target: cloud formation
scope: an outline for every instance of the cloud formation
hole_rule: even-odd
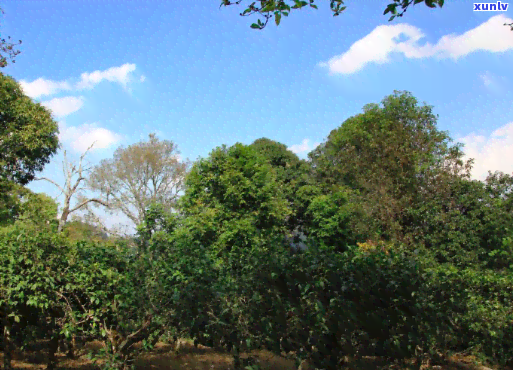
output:
[[[126,63],[118,67],[112,67],[103,71],[98,70],[91,72],[85,72],[80,75],[79,81],[73,84],[68,81],[54,81],[42,78],[39,78],[31,82],[21,80],[20,83],[26,95],[30,96],[32,98],[37,98],[43,96],[53,95],[59,92],[63,91],[91,89],[104,80],[112,82],[118,83],[125,88],[130,80],[131,74],[136,68],[135,64]]]
[[[53,112],[54,116],[58,118],[62,118],[81,109],[84,103],[84,98],[82,97],[67,96],[62,98],[55,98],[51,100],[42,102],[41,104],[49,109]]]
[[[103,71],[97,70],[93,72],[89,73],[86,72],[81,74],[80,81],[76,84],[76,89],[90,89],[104,80],[112,82],[116,82],[120,84],[125,88],[129,80],[130,73],[136,69],[136,65],[127,63],[123,65],[118,67],[112,67],[108,69]]]
[[[419,28],[406,24],[386,25],[378,26],[370,33],[353,44],[345,53],[335,56],[328,61],[319,63],[323,67],[327,67],[332,74],[352,74],[358,72],[370,63],[381,64],[391,62],[391,54],[398,53],[409,59],[416,59],[434,57],[442,59],[450,58],[454,60],[477,51],[500,52],[513,50],[513,40],[510,29],[504,26],[504,23],[511,23],[513,20],[501,14],[493,17],[475,28],[460,35],[451,34],[443,36],[435,45],[428,43],[422,45],[418,42],[425,36]]]
[[[513,173],[513,121],[493,131],[489,136],[477,135],[473,133],[457,140],[465,144],[464,151],[467,158],[474,158],[474,166],[472,170],[472,178],[480,180],[485,180],[489,170],[493,172],[500,171],[511,174]]]
[[[67,143],[76,151],[82,153],[94,143],[93,150],[98,149],[104,149],[109,147],[114,144],[118,143],[122,138],[121,135],[107,129],[97,126],[97,124],[85,124],[75,127],[68,127],[63,123],[61,123],[59,128],[60,130],[59,139]]]
[[[296,144],[289,147],[287,148],[296,154],[300,154],[307,153],[311,151],[317,147],[320,143],[315,143],[312,145],[310,145],[310,141],[309,139],[305,139],[300,143],[302,144]]]
[[[61,91],[66,90],[71,90],[71,86],[68,82],[64,81],[56,81],[48,80],[43,78],[39,78],[31,82],[28,82],[24,80],[20,80],[20,84],[25,94],[32,98],[36,98],[41,96],[45,96],[52,95]]]

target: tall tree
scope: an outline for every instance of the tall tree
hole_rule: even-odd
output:
[[[364,113],[348,118],[339,128],[332,131],[326,141],[309,154],[319,180],[333,188],[347,186],[359,192],[358,201],[368,216],[368,224],[378,219],[378,229],[374,231],[386,239],[399,236],[404,225],[406,210],[418,207],[435,194],[450,194],[447,190],[453,180],[460,176],[469,176],[471,161],[463,163],[461,145],[451,145],[451,140],[447,133],[436,129],[437,118],[433,113],[431,106],[418,104],[417,100],[409,93],[397,91],[383,100],[381,106],[377,104],[369,104],[364,107]]]
[[[91,202],[108,207],[108,203],[98,198],[89,198],[84,196],[83,193],[86,187],[80,185],[86,181],[86,176],[90,169],[83,167],[83,162],[84,158],[90,149],[94,146],[94,142],[81,156],[79,160],[78,165],[67,160],[66,150],[64,152],[63,169],[63,173],[65,177],[65,185],[61,186],[55,182],[55,181],[45,177],[36,178],[36,180],[44,180],[51,183],[59,189],[64,196],[62,211],[59,217],[58,232],[61,232],[68,219],[69,215],[84,208]],[[78,197],[76,204],[72,207],[71,202],[74,196]]]
[[[313,185],[314,181],[311,165],[307,161],[299,159],[297,155],[288,149],[286,145],[266,138],[259,138],[250,145],[258,153],[266,159],[269,164],[275,171],[277,181],[282,184],[283,192],[291,208],[292,212],[287,222],[291,232],[302,226],[303,222],[305,209],[304,204],[306,192],[299,190],[303,187]]]
[[[145,218],[146,209],[153,203],[163,204],[167,209],[172,209],[175,205],[183,186],[184,178],[189,166],[189,162],[180,160],[177,145],[171,141],[158,139],[156,135],[150,133],[148,141],[140,142],[125,148],[121,147],[116,150],[112,159],[103,160],[100,164],[94,168],[89,178],[88,183],[90,189],[99,193],[104,201],[109,204],[110,210],[119,211],[126,215],[136,226],[142,223]]]
[[[287,254],[285,243],[286,220],[290,210],[282,190],[283,186],[276,178],[276,173],[263,157],[251,147],[237,143],[233,146],[216,148],[209,157],[196,162],[187,178],[185,194],[180,200],[184,221],[176,230],[175,235],[188,235],[187,244],[188,249],[204,248],[204,253],[214,262],[212,267],[219,279],[211,282],[218,296],[207,325],[208,334],[217,342],[222,336],[232,349],[235,369],[240,362],[239,352],[242,341],[247,351],[260,347],[271,337],[279,337],[280,321],[284,314],[276,296],[276,279]]]
[[[52,117],[50,110],[35,102],[29,97],[25,95],[20,85],[11,77],[0,72],[0,178],[24,185],[34,179],[35,173],[41,171],[58,149],[58,124]]]
[[[24,94],[19,84],[11,77],[0,73],[0,223],[10,222],[9,218],[17,214],[15,209],[17,202],[16,194],[18,188],[33,180],[35,173],[41,171],[58,149],[58,126],[52,117],[50,111]]]

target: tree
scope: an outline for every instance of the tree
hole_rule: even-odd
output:
[[[91,190],[99,192],[102,198],[109,206],[112,211],[119,211],[126,215],[135,225],[141,224],[145,217],[146,209],[153,203],[163,204],[167,209],[173,209],[183,185],[183,181],[189,165],[187,161],[180,161],[176,144],[171,141],[158,139],[155,134],[149,134],[149,141],[136,143],[126,148],[121,147],[116,150],[112,159],[103,160],[100,164],[94,168],[87,183]]]
[[[66,224],[63,230],[66,234],[67,238],[72,241],[86,240],[99,242],[108,240],[108,234],[96,226],[88,223],[84,221],[78,217],[73,217],[71,221]]]
[[[244,11],[239,15],[246,16],[257,14],[264,18],[264,21],[258,18],[257,23],[252,23],[251,28],[263,30],[270,19],[274,17],[276,25],[279,25],[283,15],[287,17],[292,10],[300,9],[306,7],[317,9],[317,5],[315,4],[315,0],[302,1],[298,0],[260,0],[256,1],[252,1]],[[390,22],[396,17],[402,17],[408,8],[412,5],[423,3],[431,8],[442,7],[445,0],[394,0],[384,9],[384,14],[391,13]],[[330,0],[330,7],[335,17],[339,15],[347,8],[344,4],[344,0]],[[221,6],[237,5],[241,4],[244,0],[221,0]]]
[[[286,230],[286,219],[290,212],[290,208],[284,196],[282,188],[276,178],[276,174],[264,159],[252,148],[238,143],[230,148],[222,147],[215,149],[207,159],[203,159],[196,163],[187,177],[185,193],[180,202],[180,209],[189,222],[198,221],[198,238],[203,245],[210,245],[222,255],[227,257],[232,253],[240,253],[246,248],[253,248],[267,238],[283,238]]]
[[[263,345],[270,346],[278,344],[280,321],[284,314],[283,307],[279,302],[276,283],[283,261],[287,254],[285,234],[287,229],[286,222],[290,209],[275,172],[265,159],[250,146],[236,144],[229,148],[225,146],[215,149],[208,158],[197,161],[187,176],[185,194],[180,200],[180,209],[184,219],[175,233],[189,235],[188,245],[202,247],[213,262],[217,278],[212,284],[218,297],[209,313],[208,333],[219,343],[223,340],[232,351],[237,366],[240,360],[239,353],[243,344],[250,349]]]
[[[5,201],[0,214],[0,226],[11,226],[16,223],[26,223],[40,227],[48,225],[53,225],[56,220],[58,208],[58,204],[50,197],[43,193],[34,193],[29,189],[23,186],[14,183],[10,183],[11,187],[4,196]]]
[[[0,179],[14,182],[24,185],[34,179],[35,173],[41,171],[58,149],[58,124],[52,117],[50,111],[24,94],[22,88],[13,78],[0,73]]]
[[[297,155],[288,149],[286,145],[266,138],[261,138],[254,141],[250,146],[265,159],[275,172],[277,181],[281,184],[285,196],[288,202],[292,212],[287,221],[289,232],[295,234],[300,233],[304,222],[305,202],[305,193],[300,190],[303,186],[314,186],[315,181],[312,175],[312,170],[311,166],[307,161],[299,159]]]
[[[41,171],[45,165],[56,152],[58,147],[58,125],[52,118],[50,111],[24,94],[19,84],[12,78],[0,72],[0,224],[11,223],[17,213],[16,208],[23,190],[22,186],[33,180],[35,173]]]
[[[69,215],[85,207],[91,202],[108,207],[108,203],[98,198],[88,198],[83,196],[82,192],[86,188],[79,185],[86,180],[86,173],[89,172],[89,168],[83,168],[83,160],[89,150],[93,147],[94,143],[80,156],[78,165],[68,162],[66,155],[66,151],[64,151],[63,172],[66,180],[64,187],[62,187],[54,181],[46,177],[36,178],[36,180],[44,180],[50,182],[59,189],[64,196],[64,203],[59,219],[58,232],[61,232],[68,219]],[[76,195],[78,196],[78,201],[76,205],[72,207],[71,204],[72,197]],[[76,175],[77,177],[73,184],[73,179]]]
[[[10,36],[6,39],[2,38],[0,40],[0,68],[6,67],[8,63],[8,58],[13,63],[15,63],[15,57],[22,52],[15,49],[15,46],[19,45],[23,42],[20,40],[15,44],[10,42],[11,37]],[[4,14],[3,8],[0,8],[0,13]]]
[[[437,117],[433,114],[431,106],[424,105],[420,106],[417,101],[410,93],[398,91],[382,100],[382,105],[369,104],[364,107],[364,112],[349,118],[339,128],[332,131],[326,141],[309,154],[319,182],[323,183],[334,190],[346,186],[356,191],[353,201],[361,206],[367,215],[366,220],[360,227],[368,227],[374,220],[378,222],[370,234],[379,234],[383,239],[401,238],[405,227],[416,227],[406,215],[408,209],[417,209],[429,199],[438,194],[449,195],[448,188],[455,178],[469,176],[471,161],[464,163],[460,144],[450,146],[451,140],[446,132],[439,131],[436,127]]]

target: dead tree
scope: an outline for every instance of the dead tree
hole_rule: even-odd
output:
[[[81,209],[91,202],[103,205],[108,208],[109,204],[104,200],[97,198],[88,198],[81,195],[81,192],[86,189],[80,184],[86,180],[85,174],[91,169],[89,168],[83,168],[83,162],[84,158],[90,149],[93,147],[94,143],[81,155],[78,165],[72,162],[68,162],[66,155],[66,151],[64,151],[63,170],[65,178],[65,185],[61,186],[51,179],[44,177],[35,178],[38,180],[44,180],[49,182],[58,188],[61,192],[58,197],[62,194],[64,194],[64,199],[62,211],[59,217],[58,232],[61,232],[68,219],[69,215]],[[71,201],[74,196],[78,196],[78,203],[73,207],[71,207]]]

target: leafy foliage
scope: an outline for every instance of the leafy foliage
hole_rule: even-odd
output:
[[[417,209],[425,204],[427,199],[445,192],[454,177],[467,175],[471,162],[463,163],[460,145],[450,146],[451,140],[446,132],[440,132],[436,127],[436,117],[432,112],[432,107],[425,105],[419,106],[417,101],[410,93],[397,91],[382,101],[382,106],[375,104],[365,105],[363,113],[347,119],[340,128],[333,130],[326,141],[309,154],[316,171],[319,181],[334,186],[346,186],[359,192],[355,194],[354,202],[358,203],[364,213],[365,226],[355,224],[354,228],[367,227],[362,232],[388,240],[393,238],[405,241],[406,229],[416,228],[405,215],[405,210]]]
[[[306,1],[298,0],[260,0],[256,1],[252,1],[244,11],[239,15],[246,16],[256,14],[260,15],[263,20],[258,18],[257,23],[252,23],[251,28],[256,29],[264,29],[270,19],[274,17],[276,25],[279,25],[283,16],[288,16],[291,11],[307,7],[317,9],[316,0],[310,0]],[[411,5],[422,3],[431,8],[442,7],[445,0],[393,0],[393,2],[387,5],[384,14],[391,13],[390,21],[397,17],[401,17]],[[330,8],[334,16],[338,16],[347,8],[344,4],[344,0],[330,0]],[[221,6],[238,5],[243,2],[241,0],[221,0]]]
[[[247,145],[222,146],[196,162],[184,179],[183,196],[161,202],[161,194],[144,198],[137,217],[136,249],[120,239],[102,238],[100,231],[83,222],[69,223],[62,234],[55,227],[56,204],[46,196],[33,193],[11,181],[6,183],[4,223],[0,231],[0,312],[3,316],[4,352],[7,364],[14,345],[37,338],[51,341],[47,368],[56,367],[56,343],[60,337],[104,340],[106,348],[93,358],[102,360],[104,369],[129,369],[140,352],[151,349],[165,332],[188,337],[202,344],[231,353],[237,370],[244,366],[240,353],[262,348],[309,363],[316,369],[339,369],[349,357],[380,356],[393,360],[416,359],[418,367],[425,356],[438,361],[454,352],[470,351],[485,361],[503,366],[513,363],[513,308],[512,175],[491,172],[485,181],[470,180],[471,161],[463,162],[461,145],[451,146],[449,134],[438,131],[431,106],[420,106],[410,93],[396,92],[383,100],[382,105],[372,104],[331,133],[326,142],[310,154],[310,161],[301,160],[284,145],[264,138]],[[159,157],[160,146],[151,141],[135,151]],[[300,239],[304,249],[290,249],[292,239]]]
[[[12,181],[19,184],[24,185],[33,180],[35,173],[41,171],[52,155],[56,153],[58,146],[58,126],[52,117],[50,111],[24,94],[20,85],[12,78],[1,73],[0,75],[0,181]]]

